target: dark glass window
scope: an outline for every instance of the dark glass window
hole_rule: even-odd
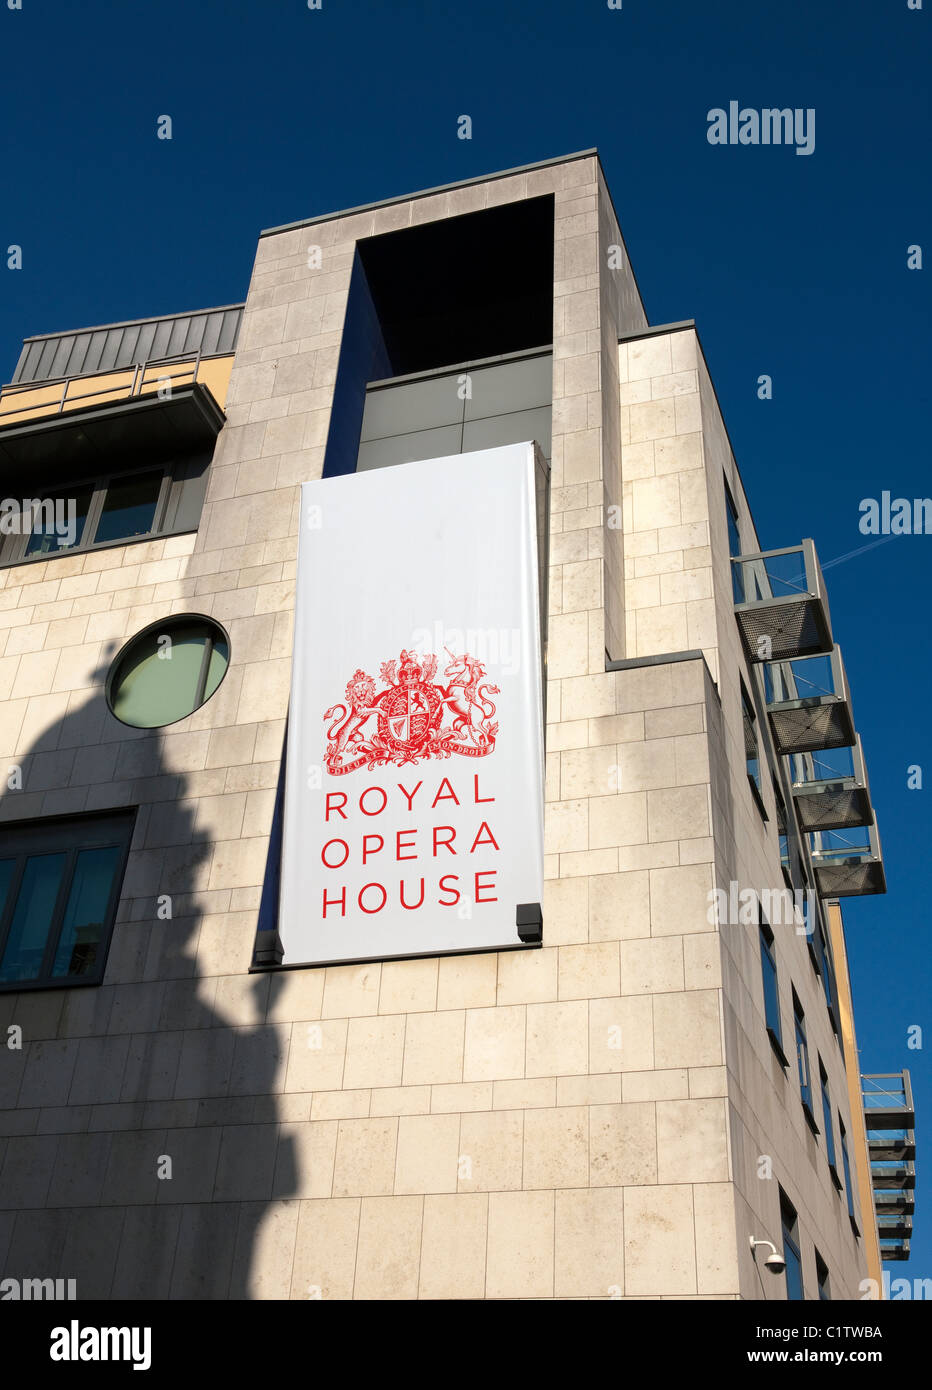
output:
[[[59,820],[26,822],[3,828],[4,859],[0,862],[0,988],[100,981],[136,812],[131,811],[109,816],[63,818]]]
[[[766,1026],[773,1039],[782,1049],[782,1038],[780,1020],[780,1012],[776,962],[773,947],[773,934],[765,924],[761,924],[759,931]]]
[[[61,553],[193,530],[197,527],[207,486],[209,455],[200,453],[174,459],[167,464],[134,471],[125,471],[79,481],[59,482],[31,492],[36,505],[26,508],[0,536],[0,565],[15,564]]]
[[[784,798],[778,786],[774,780],[773,785],[781,865],[784,880],[788,888],[793,889],[791,866],[786,806]]]
[[[795,1038],[801,1098],[804,1106],[811,1116],[812,1110],[811,1077],[804,1014],[802,1007],[794,990],[793,997]]]
[[[53,976],[57,978],[84,974],[92,970],[96,961],[109,900],[122,857],[122,845],[117,844],[105,847],[81,850],[77,855],[52,969]]]
[[[0,966],[0,981],[7,983],[38,978],[42,971],[42,963],[59,895],[66,855],[59,854],[33,854],[24,859],[16,888],[9,893],[9,919]]]
[[[830,945],[820,915],[814,912],[814,921],[813,940],[818,962],[818,966],[829,1016],[834,1030],[837,1034],[838,1029],[835,1011],[835,977]]]
[[[756,717],[752,700],[742,681],[741,686],[742,711],[747,775],[759,807],[763,809],[760,768],[759,747],[756,726]]]
[[[819,1299],[823,1301],[831,1301],[829,1274],[828,1268],[817,1249],[815,1255],[816,1268],[819,1294]]]
[[[797,1215],[796,1211],[781,1188],[780,1198],[783,1253],[786,1264],[785,1272],[787,1299],[793,1301],[802,1301],[804,1296]]]
[[[846,1192],[847,1208],[850,1220],[857,1233],[857,1227],[854,1206],[850,1167],[845,1128],[840,1113],[838,1117],[839,1127],[839,1138],[842,1155],[845,1188]]]
[[[94,538],[95,544],[133,538],[150,533],[153,529],[163,478],[162,469],[112,480],[107,487]]]
[[[821,1098],[825,1139],[827,1156],[830,1167],[834,1170],[836,1166],[836,1159],[828,1077],[820,1058],[819,1065]]]
[[[730,557],[739,557],[742,553],[737,508],[726,480],[725,485],[726,511],[728,530],[729,552]],[[733,581],[733,596],[736,603],[743,601],[744,597],[741,566],[733,564],[731,568]]]
[[[93,496],[93,487],[89,484],[72,489],[70,494],[47,495],[42,498],[39,507],[34,513],[25,549],[25,556],[59,553],[77,547],[83,542],[88,514]]]

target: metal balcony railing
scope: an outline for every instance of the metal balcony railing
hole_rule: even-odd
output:
[[[850,746],[856,741],[849,690],[840,648],[836,645],[830,653],[787,661],[766,663],[763,668],[765,702],[777,751],[781,756]]]
[[[882,1160],[871,1162],[871,1183],[876,1194],[881,1191],[915,1189],[915,1168],[912,1160]]]
[[[824,831],[810,835],[810,857],[820,898],[829,898],[886,893],[886,883],[880,841],[876,826],[872,825],[851,831]]]
[[[870,825],[874,820],[867,774],[860,740],[856,734],[852,746],[820,750],[816,753],[792,754],[791,759],[791,786],[801,830],[808,832],[838,830]]]
[[[77,376],[70,376],[55,380],[30,381],[3,386],[0,396],[0,426],[22,422],[26,417],[51,418],[92,403],[101,405],[114,404],[137,397],[158,393],[167,380],[172,388],[193,383],[197,380],[201,362],[201,352],[197,351],[169,357],[147,360],[132,367]],[[24,402],[20,405],[12,404],[18,397]]]
[[[878,1234],[881,1240],[901,1240],[910,1236],[913,1228],[912,1218],[904,1214],[878,1214],[877,1219]]]
[[[869,1129],[911,1129],[915,1123],[915,1113],[909,1072],[904,1070],[896,1073],[861,1074],[861,1085],[866,1121]]]
[[[916,1148],[914,1131],[910,1129],[897,1131],[873,1130],[868,1129],[868,1149],[871,1160],[912,1161],[916,1156]]]
[[[801,657],[831,652],[833,645],[827,599],[813,541],[808,539],[799,545],[777,550],[733,557],[736,618],[747,657],[752,662],[791,660]]]
[[[915,1209],[915,1194],[913,1189],[887,1189],[874,1191],[874,1204],[878,1219],[882,1215],[905,1215],[912,1216]]]
[[[904,1070],[896,1073],[865,1074],[860,1077],[866,1125],[874,1206],[882,1260],[908,1260],[915,1202],[915,1112],[909,1072]]]

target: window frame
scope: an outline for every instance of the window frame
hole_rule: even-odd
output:
[[[795,886],[790,866],[790,841],[788,812],[785,799],[775,777],[772,775],[776,822],[781,869],[784,882],[788,890],[793,891]]]
[[[144,542],[197,530],[204,503],[211,459],[202,451],[179,455],[167,461],[151,461],[128,468],[110,468],[98,473],[67,479],[26,490],[30,499],[44,500],[68,496],[90,485],[92,491],[81,539],[68,548],[25,554],[33,534],[32,530],[0,536],[0,568],[46,562],[79,553],[90,553],[118,546]],[[85,540],[88,535],[96,535],[110,486],[145,474],[161,472],[161,476],[152,525],[149,531],[142,534],[98,542]],[[177,484],[178,492],[174,508],[177,515],[183,484],[199,475],[188,475],[191,465],[202,461],[205,482],[196,524],[178,527],[168,520],[172,510],[173,493]]]
[[[856,1237],[860,1238],[860,1230],[858,1226],[854,1208],[854,1197],[851,1180],[851,1171],[847,1145],[847,1135],[841,1113],[836,1111],[839,1125],[839,1139],[842,1155],[844,1178],[848,1213],[851,1226]]]
[[[789,1062],[782,1048],[782,1029],[780,1015],[779,975],[774,948],[774,934],[768,923],[761,917],[758,922],[764,1009],[765,1028],[772,1047],[784,1069],[788,1070]],[[769,1017],[768,1002],[768,993],[764,966],[769,966],[772,971],[775,1008],[773,1018]]]
[[[805,1282],[803,1276],[798,1220],[798,1212],[782,1188],[778,1185],[780,1212],[781,1234],[785,1264],[784,1278],[787,1297],[787,1301],[805,1301]],[[787,1255],[792,1255],[798,1278],[799,1298],[790,1297],[790,1273],[791,1261]]]
[[[723,473],[723,478],[726,508],[726,523],[730,562],[742,554],[742,546],[739,513],[727,478]],[[733,600],[737,604],[743,601],[743,577],[739,572],[739,567],[731,563]],[[733,541],[737,548],[733,549]]]
[[[105,699],[109,713],[123,727],[142,732],[151,732],[170,727],[194,715],[217,693],[227,676],[232,662],[232,642],[228,631],[217,619],[199,612],[168,613],[151,623],[130,637],[112,659],[105,682]],[[129,724],[116,713],[113,706],[113,689],[121,666],[128,654],[152,632],[165,632],[171,627],[194,626],[204,624],[208,630],[196,685],[193,707],[186,713],[164,724],[148,726]],[[204,697],[212,655],[216,645],[217,633],[221,634],[227,649],[227,661],[222,677],[209,697]]]
[[[832,1301],[830,1286],[830,1272],[817,1247],[815,1247],[815,1263],[818,1289],[820,1301]]]
[[[758,731],[756,710],[753,699],[742,677],[739,677],[742,719],[742,729],[745,744],[746,774],[752,797],[764,822],[769,820],[764,802],[762,789],[763,785],[761,766],[761,739]],[[749,727],[752,734],[755,747],[755,756],[752,760],[748,755],[747,746],[748,740],[747,736]],[[750,770],[751,761],[756,762],[757,770],[756,777]]]
[[[813,1133],[817,1135],[819,1131],[815,1118],[812,1102],[812,1072],[805,1021],[805,1013],[794,987],[792,995],[797,1064],[797,1072],[800,1088],[800,1097],[806,1119]]]
[[[830,940],[819,909],[816,913],[816,918],[813,931],[807,941],[814,967],[821,980],[823,994],[830,1023],[837,1041],[839,1034],[839,1027],[836,1003],[837,993],[837,986]]]
[[[835,1145],[830,1087],[828,1075],[821,1056],[817,1054],[818,1061],[823,1120],[823,1128],[826,1144],[826,1154],[830,1173],[834,1186],[840,1191],[842,1186],[837,1167],[837,1153]]]
[[[66,858],[45,943],[40,973],[32,980],[0,980],[0,993],[95,986],[102,984],[135,827],[138,807],[133,807],[94,813],[3,823],[4,846],[19,837],[20,846],[14,853],[0,852],[2,859],[14,859],[15,863],[5,902],[0,905],[0,963],[4,955],[26,865],[30,857],[65,852]],[[50,974],[58,949],[78,855],[85,849],[119,848],[120,853],[103,920],[95,970],[79,976],[56,977]],[[98,827],[98,836],[88,838],[91,827]]]

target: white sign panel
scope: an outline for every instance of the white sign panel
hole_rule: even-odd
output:
[[[543,733],[534,448],[519,444],[303,484],[292,689],[289,719],[279,929],[286,964],[320,963],[517,946],[516,906],[543,900]]]

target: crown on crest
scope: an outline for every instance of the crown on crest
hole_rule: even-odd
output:
[[[403,687],[416,685],[421,682],[423,673],[422,664],[414,652],[402,650],[399,660],[398,679],[399,684]]]

